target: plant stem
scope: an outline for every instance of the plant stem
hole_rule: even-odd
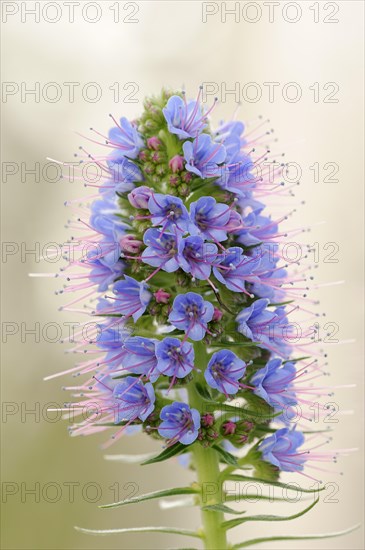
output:
[[[213,449],[208,447],[204,448],[198,441],[192,448],[194,464],[197,472],[198,482],[201,488],[201,507],[222,503],[222,482],[220,478],[219,459],[217,452]],[[225,550],[228,548],[227,544],[226,533],[222,526],[224,520],[224,516],[222,512],[201,510],[204,531],[203,538],[206,550]],[[194,378],[188,386],[189,400],[190,407],[196,408],[199,412],[204,413],[204,403],[201,397],[197,391],[195,385],[201,376],[199,373],[195,373]],[[194,344],[195,352],[195,363],[199,369],[207,364],[206,349],[203,343],[199,342]]]

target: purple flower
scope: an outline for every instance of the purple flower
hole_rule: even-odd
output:
[[[231,394],[235,394],[240,389],[240,385],[238,381],[242,378],[245,373],[246,367],[246,363],[235,355],[232,351],[224,349],[213,354],[205,371],[204,375],[208,385],[226,395]]]
[[[124,193],[133,189],[134,187],[134,183],[138,183],[143,181],[143,176],[139,167],[127,158],[121,155],[118,151],[114,151],[108,158],[107,163],[112,178],[111,182],[115,185],[115,192]]]
[[[198,101],[194,101],[194,100],[187,102],[179,96],[175,95],[175,96],[170,97],[163,111],[164,116],[166,120],[169,132],[177,135],[181,139],[185,139],[191,137],[195,137],[205,128],[206,119],[202,112],[202,109]]]
[[[93,229],[102,235],[110,236],[114,234],[115,231],[122,232],[130,228],[129,224],[125,223],[118,215],[120,211],[116,198],[109,195],[106,196],[93,202],[91,206],[91,214],[89,223]]]
[[[98,285],[97,289],[99,293],[100,292],[105,292],[112,283],[121,276],[124,270],[125,266],[123,262],[118,261],[113,265],[110,266],[104,265],[101,261],[97,260],[91,263],[92,267],[89,276],[90,281]]]
[[[143,262],[154,267],[159,267],[168,272],[173,272],[180,268],[177,257],[179,245],[179,239],[177,235],[165,232],[162,235],[160,229],[155,229],[151,228],[146,231],[143,238],[144,242],[148,247],[143,252],[141,257]]]
[[[127,376],[119,383],[115,387],[113,391],[113,396],[116,400],[115,404],[116,408],[116,423],[127,420],[128,421],[132,421],[138,418],[144,422],[154,409],[155,397],[154,390],[152,384],[148,383],[144,385],[140,379],[131,376]]]
[[[199,341],[204,337],[207,330],[207,323],[212,320],[214,313],[214,306],[209,302],[204,300],[201,295],[189,291],[188,293],[179,295],[174,299],[172,310],[169,316],[169,321],[178,329],[186,332],[186,336],[195,341]]]
[[[252,305],[242,310],[236,318],[238,325],[238,331],[250,340],[258,342],[258,346],[268,350],[282,357],[286,357],[289,354],[290,346],[286,337],[288,324],[284,307],[280,307],[272,311],[266,309],[269,303],[269,299],[260,299],[255,301]]]
[[[230,290],[236,292],[247,292],[245,288],[245,282],[251,282],[257,280],[255,276],[255,271],[258,267],[260,263],[260,258],[245,256],[241,247],[229,247],[223,255],[223,257],[219,264],[214,267],[213,270],[215,277]]]
[[[186,273],[191,273],[194,278],[202,280],[208,279],[210,275],[212,263],[216,260],[218,248],[214,243],[206,243],[202,237],[198,236],[191,236],[180,240],[179,248],[180,266]]]
[[[255,372],[249,383],[256,388],[252,391],[264,400],[275,409],[284,409],[284,413],[290,412],[290,407],[296,404],[296,401],[293,384],[296,374],[295,365],[291,362],[282,363],[282,360],[278,358],[270,359],[263,368]]]
[[[208,134],[202,134],[192,142],[188,141],[184,142],[183,147],[184,157],[186,161],[186,170],[195,174],[201,178],[219,177],[222,174],[218,165],[224,163],[226,156],[226,151],[224,146],[218,143],[213,142],[211,138]]]
[[[238,121],[229,121],[231,122],[224,123],[219,127],[215,133],[215,141],[223,144],[227,152],[227,156],[226,161],[228,163],[239,153],[244,141],[241,136],[244,130],[244,126],[242,122]]]
[[[250,157],[244,153],[238,151],[233,157],[228,159],[227,170],[222,171],[221,177],[218,181],[219,185],[242,198],[246,198],[256,188],[257,179],[251,172],[255,166]]]
[[[298,448],[304,443],[304,435],[300,432],[286,428],[283,428],[266,438],[259,444],[258,449],[262,454],[263,460],[269,462],[275,466],[281,471],[298,472],[303,470],[303,465],[306,460],[306,452],[298,452]]]
[[[96,344],[98,348],[102,349],[104,351],[119,351],[122,349],[123,343],[129,336],[129,332],[126,328],[124,322],[119,321],[115,324],[115,319],[113,319],[111,327],[111,320],[105,324],[100,326],[100,332],[98,335]]]
[[[157,360],[155,353],[155,347],[156,341],[154,340],[137,336],[135,337],[130,337],[125,340],[123,347],[125,354],[123,361],[123,368],[128,370],[133,373],[138,374],[142,374],[148,377],[153,382],[158,378],[159,374],[156,370]]]
[[[160,194],[152,194],[148,202],[148,208],[152,215],[152,223],[156,226],[162,226],[164,230],[173,230],[175,226],[179,231],[184,232],[188,231],[190,220],[188,212],[181,199],[173,196]]]
[[[141,209],[148,209],[148,201],[154,191],[150,188],[144,185],[137,187],[131,191],[128,195],[128,199],[131,205],[136,208]]]
[[[116,282],[113,288],[114,294],[116,295],[111,313],[120,313],[127,316],[132,316],[135,322],[136,322],[145,311],[150,301],[152,295],[148,290],[146,283],[137,281],[133,278],[125,275],[124,279]]]
[[[198,201],[194,202],[190,205],[190,215],[192,223],[191,222],[189,230],[192,235],[200,235],[207,239],[218,241],[223,241],[227,239],[227,230],[231,215],[231,210],[227,205],[219,203],[212,197],[201,197]]]
[[[158,429],[159,434],[163,437],[169,439],[169,446],[179,442],[185,445],[188,445],[192,443],[197,439],[200,426],[200,413],[195,409],[190,409],[190,407],[184,403],[174,402],[173,404],[163,407],[160,414],[160,417],[162,421]]]
[[[249,252],[250,256],[260,256],[261,258],[259,267],[256,272],[256,278],[250,282],[250,291],[261,298],[268,298],[273,302],[280,302],[285,300],[285,291],[280,288],[286,281],[288,276],[287,271],[282,267],[275,267],[280,257],[271,257],[271,253],[264,250],[264,245],[256,247]]]
[[[268,217],[260,215],[261,209],[260,209],[250,213],[242,219],[242,224],[245,228],[238,233],[238,241],[246,246],[251,246],[259,244],[263,242],[274,242],[274,238],[278,232],[278,226],[277,222],[274,222]]]
[[[158,360],[157,369],[161,374],[168,376],[173,377],[172,384],[174,383],[175,378],[183,378],[189,374],[194,368],[194,349],[192,344],[188,342],[182,342],[176,338],[167,337],[156,345],[156,355]]]
[[[134,159],[137,157],[140,150],[144,144],[142,137],[138,132],[135,126],[124,117],[120,118],[120,125],[109,130],[109,140],[110,144],[115,146],[124,156]]]

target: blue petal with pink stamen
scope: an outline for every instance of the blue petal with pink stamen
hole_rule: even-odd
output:
[[[265,439],[259,444],[258,449],[262,454],[263,460],[269,462],[280,470],[288,472],[298,472],[302,471],[307,458],[306,452],[299,452],[298,449],[304,442],[304,435],[299,431],[287,428],[283,428],[278,430],[273,434]]]
[[[194,349],[192,344],[188,342],[182,342],[176,338],[166,337],[156,345],[157,369],[162,375],[173,377],[173,382],[175,378],[185,378],[194,368]]]
[[[184,157],[186,161],[186,169],[203,179],[221,176],[219,165],[223,164],[227,154],[224,145],[214,142],[208,134],[202,134],[192,142],[188,141],[184,142],[183,147]]]
[[[239,380],[244,376],[246,368],[246,363],[230,350],[224,349],[218,352],[213,354],[204,373],[205,378],[209,386],[217,390],[226,395],[231,394],[236,394],[240,388]]]
[[[195,409],[190,407],[184,403],[174,402],[173,404],[163,407],[160,414],[160,417],[162,421],[158,429],[159,434],[163,437],[169,439],[170,445],[179,442],[185,445],[189,445],[197,439],[200,426],[200,413]]]
[[[169,318],[169,322],[178,329],[184,331],[187,337],[195,341],[202,340],[208,328],[207,327],[208,323],[212,320],[214,313],[214,307],[210,302],[206,301],[198,294],[189,291],[188,293],[179,295],[175,298]]]
[[[208,117],[215,104],[206,111],[200,90],[196,100],[188,100],[183,93],[162,92],[159,97],[146,98],[141,115],[130,122],[123,116],[110,131],[108,138],[100,132],[106,153],[94,157],[81,147],[80,164],[91,158],[102,172],[101,181],[84,184],[94,189],[85,201],[72,200],[67,203],[75,212],[67,227],[80,233],[70,236],[70,249],[61,248],[66,264],[56,276],[64,284],[57,294],[64,295],[86,289],[59,309],[88,316],[93,327],[90,333],[87,321],[70,337],[71,351],[83,359],[61,374],[77,377],[78,384],[64,388],[72,392],[75,401],[61,409],[71,420],[74,406],[78,417],[69,431],[76,436],[111,430],[113,434],[104,446],[114,443],[121,435],[137,428],[165,447],[153,462],[186,452],[195,467],[200,460],[214,459],[223,478],[237,468],[242,458],[261,480],[276,481],[281,472],[296,472],[315,480],[302,471],[307,460],[331,460],[337,453],[314,452],[318,445],[303,451],[304,434],[291,426],[298,422],[305,433],[312,431],[304,426],[314,416],[311,398],[328,400],[329,389],[311,383],[325,372],[325,362],[310,359],[317,335],[314,321],[318,316],[307,304],[317,304],[307,296],[310,265],[304,252],[299,262],[286,260],[286,236],[302,232],[286,226],[292,212],[269,211],[269,207],[282,208],[293,193],[281,180],[284,164],[275,160],[281,153],[270,154],[271,132],[263,129],[264,122],[229,120],[215,126]],[[81,418],[84,407],[97,407],[95,418]],[[320,406],[318,416],[325,417],[329,410]],[[318,431],[308,439],[325,437]],[[300,325],[294,320],[298,311]],[[234,399],[235,406],[225,402]],[[306,468],[320,468],[306,464]]]

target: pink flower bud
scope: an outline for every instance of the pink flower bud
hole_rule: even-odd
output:
[[[147,139],[147,144],[150,149],[158,150],[162,144],[160,140],[159,140],[157,136],[152,136],[152,137]]]
[[[214,308],[213,319],[213,321],[220,321],[223,315],[223,312],[217,308]]]
[[[174,157],[170,159],[169,164],[169,168],[175,173],[180,171],[183,169],[184,165],[183,163],[184,159],[183,157],[179,155],[175,155]]]
[[[231,421],[228,421],[223,424],[224,435],[232,435],[235,433],[236,429],[236,425],[235,423]]]
[[[138,253],[143,245],[143,242],[139,240],[133,235],[124,235],[120,240],[120,245],[123,251],[131,253]]]
[[[206,413],[208,414],[203,415],[201,419],[203,427],[209,427],[213,426],[214,422],[214,417],[212,414]]]
[[[164,289],[159,289],[158,291],[154,293],[154,297],[155,297],[157,303],[164,303],[164,304],[168,303],[169,297],[170,299],[170,294],[163,290]]]
[[[132,190],[128,195],[128,199],[131,205],[136,208],[143,209],[147,209],[148,205],[148,201],[152,193],[152,191],[149,187],[145,186],[141,186]]]

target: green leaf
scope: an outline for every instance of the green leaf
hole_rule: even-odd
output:
[[[212,511],[221,512],[229,514],[241,515],[247,512],[243,511],[237,511],[224,504],[215,504],[213,505],[209,505],[202,507],[203,512],[204,511]]]
[[[137,503],[144,501],[156,499],[163,497],[192,494],[197,494],[198,490],[191,487],[181,487],[179,488],[175,488],[157,491],[152,492],[133,497],[117,502],[109,504],[98,506],[101,508],[112,508],[130,504]]]
[[[202,398],[207,401],[212,401],[212,398],[208,389],[204,386],[198,382],[195,385],[197,391]]]
[[[218,445],[215,444],[211,447],[215,450],[220,454],[223,459],[224,462],[228,464],[238,466],[237,459],[236,457]]]
[[[107,535],[116,534],[139,533],[147,533],[154,532],[165,533],[178,534],[197,538],[201,538],[200,534],[196,532],[183,529],[166,527],[148,527],[126,528],[115,529],[101,530],[96,530],[83,528],[76,526],[75,527],[76,530],[83,533],[93,535]]]
[[[283,497],[277,497],[270,495],[249,494],[241,495],[243,494],[238,494],[234,495],[230,494],[231,495],[226,495],[225,500],[227,502],[231,502],[233,501],[237,503],[242,501],[249,500],[253,502],[257,500],[279,501],[288,502],[288,499]],[[308,497],[300,500],[312,500],[312,498]]]
[[[144,465],[156,463],[167,460],[174,456],[178,454],[180,454],[186,451],[186,446],[180,443],[176,443],[176,444],[166,448],[158,455],[141,463],[141,465]]]
[[[248,547],[254,545],[266,542],[276,541],[295,540],[308,540],[321,539],[332,538],[345,535],[350,533],[359,528],[361,524],[358,524],[350,528],[340,531],[330,533],[318,534],[307,535],[287,536],[281,536],[265,537],[248,540],[233,546],[234,550]]]
[[[236,481],[245,481],[261,483],[265,484],[279,487],[295,491],[299,491],[303,493],[315,493],[318,491],[322,491],[326,488],[324,486],[320,488],[312,489],[304,489],[295,485],[287,484],[276,481],[270,481],[260,478],[247,476],[239,474],[229,474],[225,479]]]
[[[317,499],[303,510],[295,514],[288,516],[264,515],[246,516],[242,518],[233,519],[228,521],[223,522],[222,527],[227,530],[235,527],[249,521],[286,521],[295,519],[303,515],[308,512],[318,503],[319,499]]]

